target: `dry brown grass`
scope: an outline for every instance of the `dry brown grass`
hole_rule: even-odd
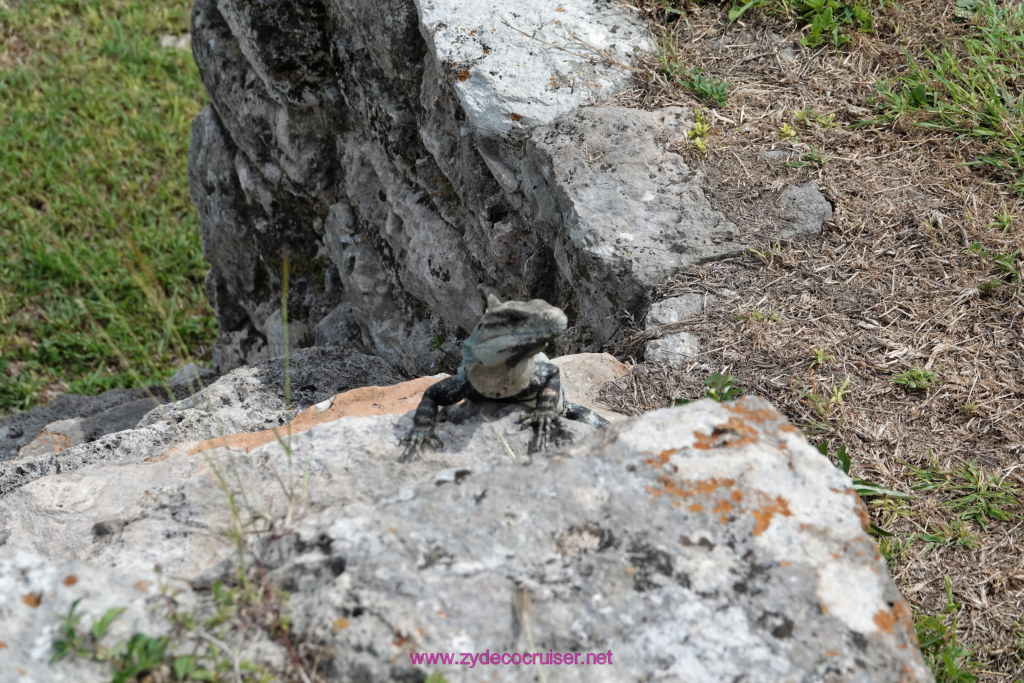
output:
[[[1009,252],[1024,247],[1024,203],[1005,186],[958,163],[978,150],[903,121],[893,125],[854,126],[874,115],[866,103],[878,79],[906,67],[905,47],[913,54],[963,32],[943,2],[905,0],[900,7],[877,10],[876,33],[856,36],[844,50],[801,48],[797,25],[751,12],[741,24],[726,26],[723,6],[681,3],[687,15],[664,29],[676,37],[683,62],[731,83],[728,106],[705,114],[715,124],[703,154],[691,147],[681,151],[705,175],[713,204],[759,245],[760,253],[692,267],[664,285],[661,298],[692,291],[716,297],[706,316],[657,331],[658,335],[686,329],[701,336],[700,360],[678,368],[637,366],[606,398],[635,412],[665,406],[675,398],[701,396],[703,380],[710,371],[730,372],[744,391],[766,396],[807,432],[811,441],[846,445],[853,460],[852,476],[916,495],[909,501],[874,499],[869,505],[875,523],[895,535],[883,543],[896,583],[920,614],[938,615],[947,603],[943,578],[949,576],[958,611],[958,643],[974,649],[982,681],[1010,681],[1024,676],[1024,527],[1019,492],[1024,489],[1024,293],[1007,283],[990,291],[984,285],[999,273],[992,261],[966,251],[972,242],[982,242],[990,251]],[[772,243],[772,215],[752,209],[750,198],[814,179],[836,210],[819,241]],[[966,517],[962,474],[974,465],[990,486],[1019,487],[1008,521]],[[688,93],[650,72],[621,100],[649,109],[670,104],[706,108]],[[786,150],[796,159],[811,146],[827,155],[824,167],[789,168],[763,158],[764,151]],[[938,382],[929,390],[909,390],[891,381],[911,367],[935,372]],[[796,123],[795,113],[803,108],[834,116],[839,126]],[[1007,210],[1018,217],[1015,231],[1003,232],[989,225],[996,213]],[[649,1],[640,7],[655,24],[665,18],[659,3]],[[648,334],[639,334],[619,351],[638,354]],[[783,123],[797,130],[798,141],[779,136]]]

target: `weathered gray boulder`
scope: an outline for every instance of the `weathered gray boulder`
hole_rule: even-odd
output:
[[[323,401],[294,418],[293,429],[255,446],[251,433],[167,448],[151,425],[121,435],[134,451],[110,457],[101,442],[74,447],[97,452],[75,471],[49,474],[7,491],[0,500],[0,644],[0,680],[107,681],[99,666],[73,659],[47,666],[62,617],[79,597],[85,629],[111,607],[127,607],[109,638],[168,632],[161,616],[171,594],[178,612],[202,615],[214,611],[213,583],[231,584],[239,576],[239,552],[226,530],[258,524],[243,553],[247,567],[286,591],[293,647],[319,653],[319,673],[331,681],[419,680],[438,669],[451,681],[534,676],[537,667],[414,665],[413,653],[555,652],[612,653],[604,665],[544,668],[547,680],[925,681],[930,677],[916,648],[910,614],[865,528],[867,516],[849,481],[763,400],[748,398],[730,405],[703,401],[622,421],[598,431],[568,420],[558,449],[528,457],[519,405],[456,408],[436,430],[445,447],[405,466],[397,464],[398,438],[410,429],[412,406],[401,386],[393,390],[357,389]],[[250,621],[217,637],[233,658],[255,661],[279,672],[290,660],[285,647]],[[194,439],[230,422],[215,411],[192,413]],[[228,492],[244,504],[234,516]]]
[[[11,434],[0,446],[11,444],[6,458],[0,456],[0,495],[38,477],[52,473],[70,471],[88,463],[106,459],[138,461],[176,443],[265,429],[283,424],[297,412],[347,389],[373,384],[386,385],[400,381],[401,377],[380,359],[329,346],[296,351],[290,358],[288,403],[284,388],[284,360],[278,357],[238,369],[197,392],[185,384],[172,384],[170,390],[183,400],[164,406],[167,394],[162,388],[115,390],[96,397],[65,395],[49,405],[0,420],[0,435]]]
[[[623,5],[549,0],[496,7],[492,2],[444,0],[308,0],[284,4],[199,0],[194,5],[192,46],[212,103],[195,119],[189,167],[191,192],[200,212],[204,251],[212,266],[206,285],[224,332],[215,350],[215,365],[225,368],[281,351],[285,334],[279,313],[284,258],[289,260],[290,347],[328,343],[364,349],[413,374],[438,368],[482,312],[481,286],[505,298],[544,298],[565,309],[575,326],[564,339],[566,350],[598,346],[621,333],[621,312],[642,318],[652,287],[679,268],[745,248],[750,236],[719,213],[702,188],[715,177],[694,172],[679,153],[691,115],[681,107],[652,112],[597,106],[632,82],[627,66],[635,51],[654,49],[646,31]],[[812,183],[779,190],[777,235],[815,235],[832,210]]]

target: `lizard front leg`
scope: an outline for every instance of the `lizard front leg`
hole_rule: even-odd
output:
[[[405,446],[398,462],[406,462],[420,455],[424,446],[439,448],[444,444],[433,432],[439,406],[451,405],[462,399],[468,394],[470,387],[469,382],[457,374],[432,385],[425,391],[413,417],[414,427],[399,442]]]
[[[562,398],[559,368],[553,364],[545,362],[538,362],[535,367],[534,381],[539,385],[536,394],[536,404],[533,411],[521,419],[521,423],[528,424],[533,427],[534,433],[528,448],[529,454],[547,449],[551,442],[553,434],[558,429]]]

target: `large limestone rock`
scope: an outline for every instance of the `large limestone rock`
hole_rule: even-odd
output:
[[[544,667],[547,680],[925,681],[930,678],[916,648],[910,614],[865,528],[867,516],[849,481],[764,401],[750,397],[728,405],[706,400],[613,423],[601,431],[567,420],[559,448],[528,458],[519,405],[453,409],[436,431],[445,446],[408,465],[398,465],[399,437],[409,430],[416,397],[431,380],[344,392],[298,414],[281,405],[268,433],[253,430],[272,409],[234,400],[253,378],[242,369],[207,388],[204,400],[187,400],[155,411],[136,430],[120,433],[117,445],[100,441],[73,447],[77,470],[47,473],[16,483],[0,499],[0,680],[109,681],[103,667],[77,658],[47,665],[60,622],[77,599],[85,630],[111,607],[127,608],[111,629],[109,644],[138,632],[153,636],[172,632],[164,616],[170,599],[179,613],[201,615],[216,610],[212,585],[237,581],[239,552],[228,530],[252,527],[243,556],[248,568],[290,594],[287,603],[293,649],[319,655],[319,675],[335,681],[419,680],[438,669],[451,681],[534,676],[535,667],[414,665],[413,653],[556,652],[612,653],[603,666]],[[287,647],[260,628],[251,609],[250,620],[215,637],[232,659],[255,661],[279,672],[291,662]],[[567,372],[599,381],[622,370],[598,359],[592,362],[562,361]],[[248,427],[244,433],[206,436],[234,422]],[[157,424],[186,429],[173,444]]]
[[[167,395],[158,388],[110,391],[93,398],[66,394],[52,404],[0,419],[0,495],[37,478],[55,472],[67,472],[94,461],[108,459],[143,459],[158,450],[183,441],[208,439],[233,433],[259,431],[284,424],[296,413],[346,390],[371,384],[392,384],[402,379],[382,360],[333,347],[298,350],[290,357],[289,384],[286,394],[284,379],[285,359],[275,358],[236,370],[198,391],[201,384],[173,383],[168,390],[183,399],[167,407]]]
[[[287,333],[292,347],[330,343],[362,348],[411,373],[434,372],[483,312],[480,285],[504,298],[544,298],[566,310],[575,326],[565,338],[566,348],[594,347],[620,334],[622,312],[641,320],[653,286],[681,267],[741,250],[749,242],[743,228],[728,222],[701,189],[713,180],[693,172],[679,152],[692,116],[681,107],[649,112],[598,105],[631,84],[628,65],[635,51],[654,49],[638,18],[621,4],[544,0],[497,6],[477,0],[308,0],[286,3],[198,0],[194,7],[192,46],[212,103],[195,119],[190,160],[190,189],[201,216],[204,251],[212,266],[206,287],[223,328],[214,363],[224,369],[280,351]],[[776,191],[777,235],[816,234],[832,210],[812,183]],[[279,306],[284,255],[290,266],[288,331],[282,324]]]

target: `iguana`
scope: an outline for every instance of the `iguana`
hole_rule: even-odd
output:
[[[462,362],[456,375],[440,381],[426,390],[414,415],[414,427],[400,442],[406,445],[398,461],[405,462],[418,455],[424,446],[439,447],[443,444],[433,432],[439,406],[451,405],[465,398],[471,401],[493,400],[536,404],[534,410],[520,421],[532,426],[535,432],[529,446],[530,453],[547,448],[560,415],[600,428],[609,422],[591,410],[565,400],[560,380],[559,368],[542,353],[547,344],[567,328],[567,318],[562,310],[542,300],[500,302],[495,296],[489,295],[486,312],[462,346]]]

